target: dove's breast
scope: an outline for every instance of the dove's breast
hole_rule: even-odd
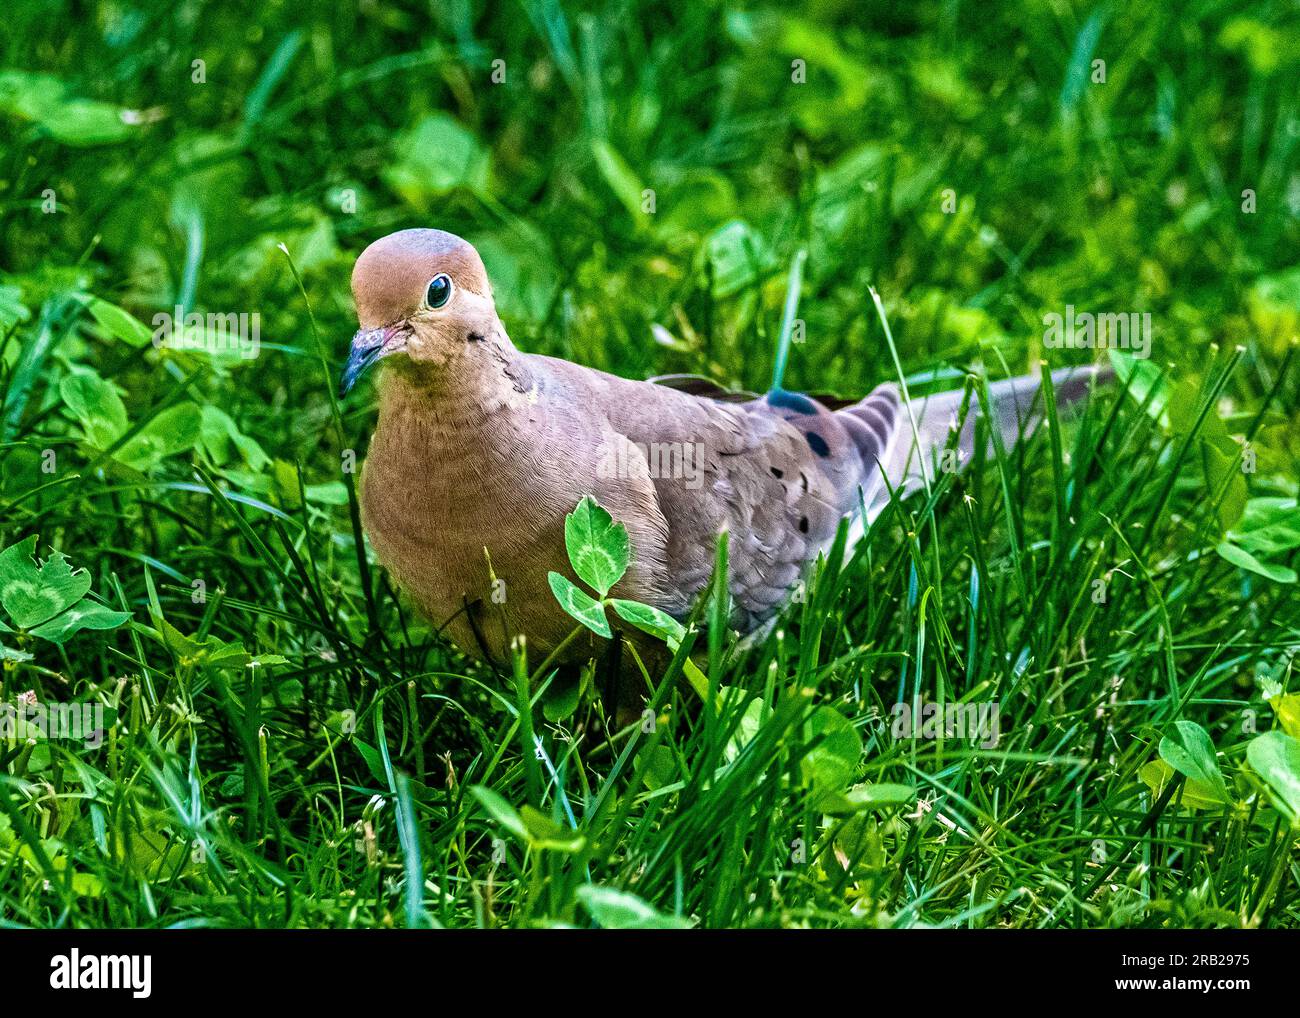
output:
[[[654,565],[664,559],[665,528],[649,481],[624,483],[613,493],[598,472],[599,423],[570,411],[571,402],[547,397],[514,400],[490,413],[452,414],[444,405],[434,414],[424,402],[404,403],[399,394],[388,390],[362,473],[360,495],[363,525],[377,559],[435,626],[446,626],[446,633],[468,654],[504,661],[512,634],[524,634],[534,661],[560,644],[576,624],[557,604],[546,577],[554,569],[571,577],[564,540],[564,519],[583,495],[601,491],[601,500],[616,518],[627,520],[637,560],[613,593],[667,607],[671,583]],[[572,656],[585,658],[593,651],[586,639],[571,643]]]

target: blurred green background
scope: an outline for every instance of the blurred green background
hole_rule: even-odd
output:
[[[88,289],[147,319],[158,308],[260,312],[274,357],[236,370],[240,390],[300,409],[274,426],[296,429],[276,437],[309,454],[325,419],[320,387],[293,384],[304,344],[305,310],[276,245],[284,242],[297,261],[334,356],[354,327],[346,283],[352,259],[366,243],[395,228],[437,225],[477,243],[495,280],[500,311],[517,344],[630,374],[707,369],[754,389],[766,385],[785,266],[796,245],[811,249],[804,308],[807,344],[795,359],[793,383],[855,392],[892,373],[865,290],[880,289],[908,364],[992,362],[1026,370],[1041,351],[1042,313],[1066,306],[1155,312],[1157,360],[1198,359],[1206,344],[1253,342],[1274,353],[1296,332],[1300,117],[1300,29],[1286,4],[959,4],[564,4],[542,0],[495,4],[66,4],[23,1],[7,17],[0,88],[0,257],[4,321],[37,312],[52,295]],[[42,215],[44,191],[52,189],[59,211]]]

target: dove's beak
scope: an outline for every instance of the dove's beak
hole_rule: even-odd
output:
[[[400,326],[390,325],[377,328],[359,330],[353,337],[348,358],[340,379],[339,396],[344,398],[362,374],[379,359],[401,348],[404,344],[407,334]]]

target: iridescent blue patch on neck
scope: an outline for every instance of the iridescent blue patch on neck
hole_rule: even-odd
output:
[[[817,413],[818,407],[814,401],[803,394],[782,389],[774,389],[767,394],[767,400],[772,407],[788,409],[800,414],[813,415]]]

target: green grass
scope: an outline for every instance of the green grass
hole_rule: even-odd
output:
[[[82,701],[112,708],[102,748],[61,740],[0,742],[0,923],[37,926],[466,926],[581,925],[1070,927],[1300,925],[1300,874],[1284,743],[1256,734],[1300,727],[1293,653],[1300,644],[1297,382],[1292,353],[1300,323],[1300,97],[1295,88],[1300,21],[1277,3],[1190,3],[972,5],[520,3],[418,9],[218,6],[19,4],[0,46],[0,549],[35,535],[40,560],[61,552],[90,579],[89,596],[130,621],[49,641],[7,615],[0,700]],[[1044,349],[1045,313],[1151,312],[1152,360],[1085,410],[887,510],[849,558],[827,562],[766,641],[737,652],[724,628],[724,599],[709,597],[670,670],[647,675],[658,722],[615,733],[605,723],[599,661],[575,690],[533,659],[502,675],[465,660],[397,596],[362,546],[351,484],[375,418],[368,385],[337,406],[331,389],[355,323],[346,284],[352,260],[376,236],[415,224],[451,229],[479,245],[516,344],[634,377],[689,370],[758,391],[770,382],[793,254],[808,251],[787,387],[858,395],[899,373],[869,288],[878,290],[909,387],[1059,367],[1088,353]],[[153,348],[118,307],[145,323],[172,307],[262,316],[257,359]],[[890,709],[914,698],[1001,706],[999,743],[894,735]],[[682,672],[691,648],[708,683],[707,707]]]

